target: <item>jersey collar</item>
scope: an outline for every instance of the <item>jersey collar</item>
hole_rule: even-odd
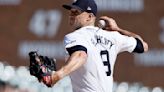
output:
[[[88,28],[96,30],[99,29],[98,27],[94,26],[83,26],[85,27],[81,27],[87,29]]]

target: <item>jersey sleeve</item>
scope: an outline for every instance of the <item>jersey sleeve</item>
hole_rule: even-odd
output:
[[[69,34],[65,36],[64,39],[64,45],[67,52],[71,55],[73,52],[78,51],[85,51],[87,54],[87,46],[88,48],[87,44],[87,40],[86,42],[85,38],[78,34]]]
[[[133,52],[137,44],[137,42],[135,38],[134,37],[130,37],[123,35],[119,33],[118,33],[116,37],[117,41],[116,42],[118,46],[117,49],[119,53],[122,52],[127,51],[131,53],[132,52]]]

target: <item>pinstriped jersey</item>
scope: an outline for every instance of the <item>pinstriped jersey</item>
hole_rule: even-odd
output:
[[[97,27],[91,26],[85,26],[87,27],[83,27],[73,32],[66,35],[64,39],[65,49],[70,48],[76,46],[81,46],[86,48],[88,57],[86,63],[78,69],[70,74],[71,82],[72,82],[73,92],[112,92],[113,80],[113,71],[117,55],[121,52],[128,51],[128,52],[132,52],[135,48],[137,43],[135,39],[136,38],[126,36],[119,33],[115,31],[109,31],[103,30]]]

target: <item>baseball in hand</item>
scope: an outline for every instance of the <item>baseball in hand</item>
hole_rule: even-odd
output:
[[[105,28],[106,27],[106,23],[104,19],[103,21],[102,19],[98,21],[98,26],[101,28]]]

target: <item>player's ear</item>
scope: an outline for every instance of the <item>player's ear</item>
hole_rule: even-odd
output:
[[[89,13],[88,16],[87,22],[88,21],[89,21],[94,17],[93,13]]]

